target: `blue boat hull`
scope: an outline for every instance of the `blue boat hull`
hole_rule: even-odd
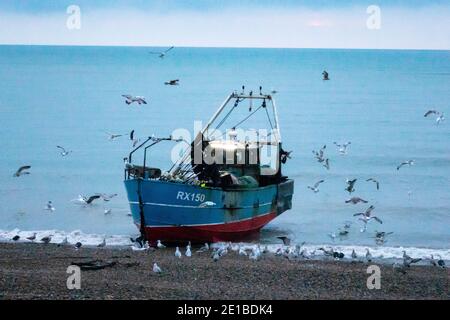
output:
[[[144,227],[147,239],[152,242],[159,240],[167,242],[197,242],[240,241],[258,238],[260,229],[269,222],[283,212],[290,209],[293,192],[293,180],[288,180],[278,184],[249,189],[223,190],[219,188],[212,188],[158,180],[131,179],[124,181],[134,222],[137,226],[141,227],[141,213],[144,217]],[[139,200],[139,193],[141,197],[141,207]]]

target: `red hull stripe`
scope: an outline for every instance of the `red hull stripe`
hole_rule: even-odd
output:
[[[205,225],[201,225],[185,227],[167,226],[169,227],[154,227],[150,226],[145,228],[147,239],[152,242],[159,240],[166,242],[177,242],[190,241],[194,243],[228,241],[251,240],[259,238],[259,230],[277,216],[275,212],[250,219],[234,222],[219,224]]]

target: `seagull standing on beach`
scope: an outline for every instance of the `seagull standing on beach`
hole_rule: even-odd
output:
[[[238,246],[238,255],[240,255],[247,256],[247,252],[240,246]]]
[[[344,202],[347,203],[358,204],[360,202],[364,203],[368,203],[369,202],[359,197],[353,197],[349,199]]]
[[[37,233],[35,231],[32,236],[27,237],[26,239],[32,241],[33,242],[36,238]]]
[[[57,148],[61,150],[60,152],[61,156],[65,157],[65,156],[69,155],[72,151],[67,151],[64,147],[60,146],[57,146]]]
[[[218,250],[216,250],[215,252],[214,250],[212,257],[214,262],[217,262],[220,258],[220,256]]]
[[[381,224],[382,224],[382,220],[375,216],[372,216],[371,213],[374,209],[375,208],[372,204],[369,208],[367,208],[365,212],[362,212],[354,214],[354,216],[362,216],[358,219],[364,222],[364,228],[360,231],[363,232],[366,230],[367,224],[369,221],[373,219]]]
[[[156,262],[153,264],[153,272],[156,273],[162,273],[162,269],[158,266]]]
[[[379,191],[379,183],[376,179],[372,178],[370,178],[365,181],[370,182],[371,182],[375,183],[377,191],[378,189]]]
[[[354,260],[356,260],[358,257],[354,249],[353,249],[351,254],[351,258]]]
[[[14,177],[19,177],[23,175],[29,175],[30,173],[31,172],[25,170],[28,170],[32,167],[28,165],[25,166],[23,166],[18,169],[14,175]]]
[[[313,185],[315,186],[310,187],[312,186],[308,186],[308,188],[312,190],[314,193],[318,193],[319,192],[319,188],[318,188],[320,184],[324,182],[324,180],[321,180],[317,182]]]
[[[190,257],[192,256],[191,247],[189,244],[186,248],[186,252],[185,253],[186,257]]]
[[[55,211],[55,209],[52,203],[52,201],[48,201],[45,207],[44,206],[44,210],[45,210],[53,212]]]
[[[177,248],[176,246],[175,257],[180,258],[182,257],[181,253],[178,246]]]
[[[249,255],[249,259],[253,260],[257,260],[259,259],[261,255],[261,251],[260,250],[259,245],[254,247],[253,246],[251,254]]]
[[[365,255],[367,262],[371,262],[372,260],[372,254],[371,254],[369,249],[367,247],[366,251],[366,255]]]
[[[326,249],[322,247],[317,250],[319,250],[323,251],[324,255],[330,257],[334,255],[334,250],[331,248],[330,250],[326,250]]]
[[[340,154],[342,155],[346,155],[347,153],[347,148],[351,143],[352,142],[348,142],[341,144],[336,143],[338,142],[334,142],[334,143],[338,148]]]
[[[106,245],[106,240],[105,237],[101,243],[96,246],[100,248],[107,246]]]
[[[209,247],[210,248],[208,243],[205,243],[204,246],[203,246],[196,252],[204,252],[209,251]]]
[[[433,254],[432,253],[429,260],[432,265],[438,267],[445,268],[445,262],[439,255],[439,259],[435,259]]]
[[[348,178],[346,181],[347,185],[348,186],[344,189],[350,193],[348,194],[350,194],[355,191],[354,186],[357,180],[357,179],[350,180]]]
[[[167,247],[161,243],[161,240],[157,240],[157,248],[159,249],[163,249]]]
[[[67,245],[68,244],[68,240],[66,236],[61,242],[62,243],[58,244],[58,246]]]
[[[47,236],[46,236],[42,238],[41,239],[40,241],[46,244],[47,244],[51,241],[52,237],[51,235]]]
[[[141,96],[134,96],[126,94],[127,95],[121,95],[126,99],[125,102],[127,105],[131,105],[133,103],[138,103],[138,105],[145,104],[147,104],[145,97]]]
[[[153,51],[148,53],[158,55],[161,59],[165,58],[165,57],[170,50],[174,49],[174,46],[171,47],[163,51],[159,52],[155,52]]]
[[[408,160],[403,162],[397,166],[397,170],[401,170],[399,169],[401,168],[405,165],[411,166],[415,164],[415,160]]]

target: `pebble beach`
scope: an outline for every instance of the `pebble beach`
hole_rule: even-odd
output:
[[[450,274],[448,268],[444,269],[427,266],[412,266],[403,274],[388,264],[380,264],[381,274],[381,288],[369,290],[367,286],[367,279],[370,275],[367,271],[368,263],[356,262],[325,260],[290,260],[270,254],[264,255],[256,262],[234,252],[229,253],[216,262],[211,259],[211,251],[198,253],[194,246],[192,257],[175,258],[174,248],[154,249],[143,251],[133,251],[128,248],[91,248],[83,247],[77,250],[71,246],[60,246],[53,244],[1,243],[0,248],[0,299],[77,300],[111,299],[194,300],[200,299],[209,300],[246,300],[351,299],[433,299],[448,300],[450,296]],[[81,289],[67,289],[67,269],[70,265],[93,261],[108,266],[100,270],[81,270]],[[163,273],[154,273],[151,268],[156,261]]]

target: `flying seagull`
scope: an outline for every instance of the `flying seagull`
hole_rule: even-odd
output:
[[[370,182],[372,182],[376,184],[376,189],[379,190],[379,183],[376,179],[372,178],[370,178],[365,181]]]
[[[165,81],[165,85],[169,85],[174,86],[179,85],[179,81],[181,80],[177,79],[174,79],[176,80],[170,80],[166,82]]]
[[[207,201],[202,203],[199,205],[199,208],[207,208],[216,206],[216,203],[215,203],[211,201]]]
[[[357,179],[350,180],[348,179],[346,180],[347,186],[345,189],[347,191],[351,194],[351,193],[355,191],[354,186],[357,180]]]
[[[277,238],[281,240],[282,240],[284,245],[289,246],[291,242],[291,239],[285,236],[278,236]]]
[[[323,166],[328,170],[330,169],[329,159],[327,159],[329,158],[325,159]]]
[[[313,150],[312,152],[315,156],[315,157],[319,163],[321,163],[325,161],[324,152],[326,148],[326,145],[325,145],[318,151]]]
[[[424,115],[424,117],[428,117],[428,116],[433,114],[433,115],[437,116],[436,120],[436,124],[439,125],[444,119],[445,121],[444,114],[436,110],[428,110]]]
[[[394,233],[392,232],[383,232],[375,231],[375,240],[376,244],[381,245],[385,243],[386,241],[386,237]]]
[[[106,132],[106,133],[109,137],[109,141],[110,139],[111,141],[115,139],[123,136],[123,134],[118,134],[110,133]]]
[[[382,220],[375,216],[372,216],[371,213],[374,209],[375,207],[372,205],[364,212],[354,214],[354,216],[362,216],[358,219],[364,222],[364,228],[360,231],[363,232],[366,230],[367,223],[371,220],[373,219],[381,224],[382,224]]]
[[[340,154],[343,155],[347,154],[347,148],[351,143],[352,142],[348,142],[341,144],[336,143],[338,142],[334,142],[334,143],[338,148]]]
[[[343,225],[344,229],[348,230],[349,228],[350,230],[350,228],[352,224],[352,222],[350,221],[345,221],[344,223],[344,227]]]
[[[159,52],[148,52],[151,54],[155,54],[160,56],[158,57],[162,59],[165,58],[166,54],[175,47],[173,46],[163,51]]]
[[[95,200],[101,198],[101,196],[97,194],[92,196],[91,196],[88,198],[84,196],[80,195],[79,194],[78,198],[73,200],[73,201],[77,201],[77,202],[86,204],[90,204]]]
[[[307,187],[310,189],[313,191],[315,192],[313,193],[318,193],[319,191],[318,187],[319,187],[320,184],[324,182],[324,180],[319,180],[321,181],[316,182],[313,187],[309,186]]]
[[[99,196],[106,202],[110,201],[110,200],[118,195],[119,194],[113,193],[115,194],[95,194]]]
[[[145,97],[139,96],[134,96],[126,94],[121,96],[127,99],[125,101],[127,105],[131,105],[131,104],[136,102],[137,103],[140,105],[143,104],[147,104]]]
[[[347,203],[358,204],[360,202],[365,203],[369,202],[359,197],[353,197],[349,199],[344,202]]]
[[[52,203],[52,201],[48,201],[48,202],[44,208],[44,210],[51,211],[51,212],[55,211],[55,209]]]
[[[67,151],[64,147],[60,146],[55,146],[62,151],[60,151],[61,156],[65,157],[65,156],[69,155],[72,151]]]
[[[397,170],[401,170],[399,169],[405,165],[411,166],[415,164],[415,160],[408,160],[401,163],[401,164],[397,166]]]
[[[422,260],[421,258],[411,258],[408,254],[407,256],[406,251],[403,251],[403,266],[406,267],[410,267],[410,265],[418,262]]]
[[[22,175],[27,175],[31,173],[25,170],[28,170],[32,167],[28,165],[25,166],[23,166],[18,169],[14,175],[16,177],[20,177]]]

